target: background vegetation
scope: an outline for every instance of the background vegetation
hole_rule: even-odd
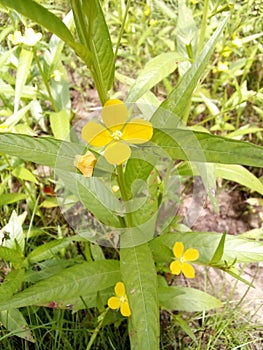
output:
[[[0,132],[9,132],[37,136],[52,135],[59,139],[67,137],[72,125],[78,128],[85,116],[95,113],[100,103],[90,72],[68,46],[60,43],[58,47],[55,37],[41,27],[12,10],[1,7],[0,18],[0,113]],[[263,114],[263,73],[262,69],[263,53],[263,6],[260,0],[234,1],[215,1],[210,1],[204,38],[207,41],[218,25],[217,15],[229,12],[230,18],[201,80],[194,91],[192,102],[184,112],[184,119],[193,130],[203,131],[237,140],[249,141],[262,146]],[[188,58],[194,61],[200,51],[196,34],[202,27],[204,4],[199,1],[169,1],[159,0],[131,1],[127,13],[125,1],[105,0],[101,2],[114,47],[119,46],[116,64],[116,78],[110,97],[132,100],[130,88],[143,70],[142,81],[146,79],[145,70],[150,60],[160,54],[177,53],[179,62],[165,56],[167,73],[159,72],[161,78],[159,83],[153,86],[141,102],[157,106],[166,98],[189,67]],[[26,273],[26,285],[37,282],[36,278],[43,279],[84,260],[89,261],[101,255],[114,258],[119,254],[111,249],[99,249],[94,245],[77,238],[73,230],[60,212],[54,190],[58,185],[50,168],[26,162],[17,157],[2,154],[0,161],[1,176],[0,195],[1,214],[0,219],[0,237],[3,242],[12,230],[24,243],[24,253],[26,257],[37,247],[67,238],[67,244],[56,245],[50,256],[37,260]],[[32,306],[22,308],[21,313],[31,328],[21,329],[23,322],[18,313],[13,315],[12,325],[5,325],[5,312],[1,313],[1,349],[89,349],[89,343],[92,349],[129,349],[129,339],[126,320],[120,314],[110,313],[101,321],[100,315],[104,311],[104,307],[77,311],[63,310],[48,304],[49,308]],[[224,301],[224,307],[213,312],[189,313],[161,311],[161,349],[260,349],[263,343],[262,326],[249,311],[244,315],[242,301],[233,303],[231,298],[235,291],[235,286]],[[249,166],[246,170],[222,176],[224,180],[219,190],[236,188],[248,203],[247,210],[257,210],[258,217],[262,220],[263,169]],[[18,30],[24,31],[24,27],[32,27],[43,36],[41,41],[31,49],[13,46],[8,36]],[[68,0],[39,2],[63,19],[70,9]],[[263,239],[262,221],[254,229],[243,233],[257,240]],[[3,281],[12,267],[2,259],[1,264],[1,277]],[[200,289],[211,288],[205,272],[205,282],[200,278]],[[76,34],[69,16],[66,20],[74,35]],[[255,182],[246,171],[258,178],[260,182]],[[119,33],[123,30],[122,40],[118,43]],[[57,115],[63,108],[64,114]],[[34,273],[42,270],[42,275]],[[122,26],[125,15],[126,23]],[[223,295],[224,285],[220,290]]]

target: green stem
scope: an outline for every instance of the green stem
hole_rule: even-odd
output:
[[[120,190],[121,195],[124,202],[128,202],[129,201],[129,197],[127,193],[124,178],[123,167],[122,165],[118,165],[117,168],[117,179]],[[126,226],[132,227],[132,216],[130,212],[129,211],[128,205],[126,205],[126,211],[127,209],[126,216]]]
[[[109,311],[108,307],[103,314],[101,314],[98,318],[99,322],[92,335],[87,346],[86,350],[90,350],[101,328],[102,328],[103,322],[108,311]]]
[[[204,3],[203,15],[202,19],[200,35],[198,47],[197,54],[201,51],[204,45],[205,39],[206,30],[207,26],[207,22],[209,6],[209,0],[205,0]]]
[[[55,112],[58,112],[58,110],[56,106],[55,101],[53,98],[50,88],[49,83],[43,70],[42,69],[39,59],[36,53],[35,49],[33,50],[34,56],[34,58],[38,67],[40,73],[47,91],[47,93],[49,97],[50,101]]]
[[[118,51],[122,37],[124,30],[125,25],[128,13],[130,6],[131,1],[129,0],[127,2],[127,3],[123,19],[122,24],[120,29],[120,33],[119,33],[117,42],[114,55],[114,63],[116,60],[116,56],[117,58]]]

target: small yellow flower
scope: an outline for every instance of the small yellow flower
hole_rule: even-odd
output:
[[[231,55],[232,51],[227,45],[223,50],[222,52],[222,56],[225,58],[227,58]]]
[[[96,163],[96,158],[92,152],[88,151],[83,155],[76,155],[74,163],[74,167],[75,165],[85,177],[91,177]]]
[[[62,75],[62,73],[58,70],[54,70],[52,75],[50,76],[57,82],[61,81]]]
[[[240,48],[243,46],[243,43],[241,39],[235,35],[233,37],[232,43],[235,47]]]
[[[221,72],[225,72],[228,71],[228,63],[227,63],[220,61],[219,61],[217,65],[218,66],[213,69],[213,73]]]
[[[115,194],[116,193],[119,191],[119,186],[118,185],[114,185],[113,187],[112,185],[112,190]]]
[[[24,44],[28,46],[33,46],[41,39],[42,35],[40,32],[37,32],[37,33],[31,28],[26,28],[23,36],[20,31],[15,31],[14,34],[10,34],[9,33],[8,38],[12,43],[13,45]]]
[[[140,118],[136,118],[127,123],[128,115],[128,111],[124,103],[119,100],[108,100],[105,104],[102,110],[102,118],[104,122],[104,125],[92,121],[87,123],[82,130],[82,138],[91,145],[99,147],[105,146],[104,156],[109,163],[117,165],[124,163],[131,155],[131,150],[129,144],[142,144],[150,140],[153,133],[153,129],[151,123]]]
[[[112,297],[108,299],[108,304],[109,308],[114,310],[119,309],[120,309],[121,314],[126,317],[128,317],[131,315],[131,311],[129,305],[127,296],[125,291],[125,287],[123,283],[121,282],[116,283],[114,290],[116,295],[117,296]]]
[[[187,278],[194,278],[195,276],[195,271],[192,265],[187,262],[188,261],[194,261],[198,259],[199,257],[199,253],[197,249],[191,248],[187,249],[184,253],[184,244],[181,242],[177,242],[174,244],[173,251],[176,260],[174,261],[170,264],[170,269],[172,273],[173,274],[178,275],[182,272]]]
[[[8,36],[8,40],[12,42],[11,43],[14,45],[17,45],[21,43],[22,43],[23,37],[20,31],[15,31],[14,34],[9,34]]]
[[[144,10],[144,14],[146,17],[150,15],[151,11],[151,10],[150,6],[147,5]]]
[[[153,19],[151,19],[149,23],[152,28],[154,26],[157,25],[158,21]]]

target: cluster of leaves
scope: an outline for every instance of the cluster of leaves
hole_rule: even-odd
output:
[[[155,7],[148,3],[141,10],[142,25],[135,24],[128,6],[117,7],[118,22],[110,10],[105,17],[99,1],[71,1],[71,10],[62,20],[48,9],[33,1],[0,0],[4,14],[9,13],[13,22],[1,33],[3,42],[1,60],[2,124],[0,138],[0,150],[4,156],[1,166],[19,180],[19,193],[15,193],[15,183],[11,184],[12,193],[5,193],[5,184],[10,181],[8,175],[3,175],[1,187],[1,203],[8,219],[1,231],[3,243],[0,247],[0,256],[6,271],[4,283],[0,287],[0,320],[8,330],[27,340],[34,341],[21,308],[35,305],[74,310],[99,308],[98,326],[88,341],[90,349],[99,330],[105,323],[120,322],[123,318],[107,311],[104,306],[113,293],[113,287],[119,281],[124,281],[132,313],[128,321],[131,349],[159,349],[159,309],[186,311],[201,311],[222,306],[221,302],[208,294],[193,288],[168,286],[164,274],[172,260],[172,247],[176,241],[183,242],[186,247],[193,247],[200,252],[199,264],[219,268],[242,280],[232,265],[237,261],[242,263],[263,261],[262,243],[222,234],[195,232],[180,232],[180,225],[173,226],[175,232],[171,234],[169,226],[159,230],[159,236],[155,237],[158,213],[162,205],[169,203],[174,175],[170,172],[160,190],[158,172],[153,169],[162,152],[173,161],[182,160],[174,171],[181,177],[200,176],[215,206],[213,194],[217,177],[237,182],[262,195],[263,183],[243,166],[263,167],[263,147],[238,140],[252,131],[260,137],[261,128],[248,125],[241,127],[244,104],[253,104],[252,108],[261,116],[260,102],[263,94],[255,85],[248,90],[250,68],[258,52],[253,45],[250,50],[250,60],[237,59],[227,71],[220,72],[217,58],[213,92],[198,81],[208,72],[207,67],[216,48],[222,56],[227,45],[236,55],[241,53],[235,47],[230,36],[227,44],[221,38],[228,21],[227,12],[230,6],[220,7],[207,0],[202,11],[204,20],[198,22],[183,1],[171,9],[166,2],[153,1],[171,20],[176,20],[176,47],[169,38],[165,40],[170,52],[160,54],[154,50],[157,39],[149,37],[158,27],[151,22]],[[122,233],[118,259],[106,259],[107,251],[88,242],[96,234],[106,231],[102,238],[113,245],[118,245],[107,228],[121,231],[119,216],[123,209],[110,187],[112,170],[101,158],[94,177],[86,179],[76,172],[74,165],[75,155],[84,153],[85,147],[70,130],[71,112],[69,85],[63,62],[63,51],[65,43],[81,58],[91,73],[102,104],[106,102],[114,81],[114,69],[126,59],[125,48],[129,48],[133,60],[137,61],[142,45],[146,54],[157,56],[144,65],[135,82],[133,80],[125,102],[137,104],[143,114],[155,126],[152,141],[156,153],[149,165],[147,149],[133,151],[133,156],[126,164],[124,183],[131,197],[134,182],[144,180],[150,195],[139,211],[133,213],[134,226]],[[46,231],[52,238],[33,248],[32,238],[41,233],[33,225],[34,217],[40,218],[42,225],[47,223],[38,204],[37,186],[43,187],[30,165],[25,169],[23,160],[54,168],[71,194],[67,197],[68,201],[78,199],[95,217],[94,230],[71,236],[66,236],[67,230],[60,227],[53,236],[49,226]],[[42,41],[32,48],[24,46],[12,47],[7,38],[22,22],[25,27],[28,23],[21,14],[54,34]],[[213,125],[210,129],[228,137],[215,136],[201,129],[187,129],[180,124],[181,120],[192,125],[197,115],[209,111]],[[24,225],[27,213],[18,214],[15,210],[10,217],[7,205],[25,200],[31,216],[28,227]],[[150,90],[163,80],[168,96],[162,103]],[[57,187],[58,198],[51,197],[42,207],[57,207],[62,183],[51,180]],[[254,36],[244,37],[243,44],[253,42],[262,36],[257,31]],[[176,71],[178,82],[174,88],[166,77]],[[140,42],[134,45],[135,35],[143,30],[147,27]],[[112,23],[120,25],[120,36],[115,38]],[[232,95],[222,93],[225,83],[229,91],[234,86],[236,90]],[[224,97],[220,103],[213,98],[219,90]],[[162,24],[161,28],[166,34],[175,28]],[[81,247],[81,254],[71,252],[75,246]],[[233,130],[231,126],[234,115],[237,119]],[[105,2],[104,6],[113,7],[115,3]],[[183,325],[183,319],[178,316],[176,321]],[[116,62],[118,47],[121,60]],[[117,79],[127,79],[116,72]],[[113,52],[111,37],[117,48]],[[43,132],[50,137],[39,137]],[[61,79],[55,79],[57,70]],[[193,97],[194,106],[189,105]],[[197,36],[199,26],[201,35]],[[98,235],[95,239],[103,239]]]

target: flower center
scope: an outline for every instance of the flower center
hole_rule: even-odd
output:
[[[121,304],[125,302],[126,300],[125,296],[121,296],[120,299]]]
[[[119,130],[117,130],[113,132],[112,135],[112,136],[115,141],[119,141],[120,140],[122,136],[122,132]]]

